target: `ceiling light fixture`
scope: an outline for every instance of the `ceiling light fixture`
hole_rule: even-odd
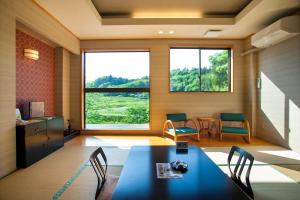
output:
[[[163,31],[159,31],[158,34],[163,34],[165,32]]]
[[[168,32],[170,33],[168,34],[174,34],[176,32],[172,30]]]
[[[223,30],[219,30],[215,29],[217,30],[209,30],[203,35],[206,37],[218,37],[222,31]]]
[[[131,17],[134,18],[201,18],[203,17],[202,13],[198,10],[196,9],[193,10],[187,10],[182,12],[165,10],[157,11],[151,10],[153,11],[136,11],[131,14]]]
[[[35,50],[29,49],[24,49],[24,56],[30,59],[37,60],[39,59],[39,52]]]

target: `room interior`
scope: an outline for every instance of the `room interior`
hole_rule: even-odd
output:
[[[122,178],[128,170],[125,166],[135,147],[176,147],[176,142],[187,141],[189,147],[197,146],[226,175],[230,176],[227,161],[231,146],[238,146],[249,152],[254,158],[250,179],[255,199],[298,199],[300,195],[300,47],[300,0],[230,0],[226,1],[168,0],[157,1],[135,0],[122,1],[92,0],[0,0],[0,112],[0,199],[95,199],[97,180],[93,166],[89,161],[90,155],[101,146],[107,158],[107,174]],[[26,161],[30,155],[24,151],[28,124],[36,124],[32,131],[43,132],[44,143],[39,145],[48,153],[32,153],[33,157]],[[223,113],[242,114],[242,122],[249,121],[242,128],[247,130],[247,134],[225,134]],[[165,120],[176,122],[178,116],[169,118],[168,114],[183,114],[193,122],[192,126],[199,138],[189,132],[178,137],[176,128]],[[221,75],[214,80],[215,74],[221,74],[224,68],[225,73],[222,87],[218,85]],[[190,77],[182,75],[184,71],[195,70]],[[16,107],[20,112],[20,118],[16,125]],[[236,128],[236,121],[229,118],[228,122]],[[223,66],[214,67],[212,63],[219,63],[224,61]],[[34,108],[38,109],[38,119],[34,115]],[[122,199],[114,193],[112,199]],[[195,68],[181,68],[180,64]],[[156,199],[150,196],[141,199]],[[122,187],[120,178],[117,186]],[[170,125],[165,130],[164,124]]]

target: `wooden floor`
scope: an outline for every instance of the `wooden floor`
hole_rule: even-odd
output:
[[[211,146],[215,147],[234,146],[271,146],[276,145],[256,137],[251,137],[251,142],[249,145],[246,141],[246,140],[241,137],[237,136],[224,135],[222,141],[219,140],[219,134],[214,135],[210,135],[206,133],[205,134],[201,134],[200,138],[200,142],[195,139],[196,137],[189,136],[185,137],[179,137],[178,140],[184,140],[189,142],[189,144],[196,145],[202,147],[206,147]],[[170,136],[166,136],[171,139],[173,138]]]
[[[168,135],[164,138],[165,137],[135,136],[105,136],[95,135],[91,137],[87,137],[84,143],[87,145],[111,146],[121,146],[144,145],[151,145],[155,146],[160,145],[176,145],[172,137]],[[187,141],[191,145],[195,145],[201,147],[224,147],[239,146],[243,147],[260,146],[276,146],[276,145],[268,142],[256,137],[251,137],[251,142],[249,145],[242,137],[234,136],[224,136],[222,141],[219,140],[219,135],[214,135],[216,136],[205,134],[201,134],[199,142],[192,136],[183,137],[179,137],[178,140],[183,141]],[[102,142],[99,143],[99,138]],[[102,141],[107,141],[106,143]]]
[[[212,136],[205,135],[201,137],[200,142],[189,140],[191,144],[195,144],[201,146],[234,146],[232,145],[241,146],[270,146],[274,145],[274,144],[267,142],[261,139],[256,137],[252,137],[251,139],[251,143],[249,145],[242,137],[232,136],[223,136],[223,137],[222,141],[219,140],[219,136],[214,137]]]

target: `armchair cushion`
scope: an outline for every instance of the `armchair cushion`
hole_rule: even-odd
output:
[[[224,133],[231,133],[244,134],[248,134],[248,130],[244,128],[238,127],[222,127],[222,130],[220,130]]]
[[[184,113],[178,113],[174,114],[167,114],[167,120],[170,120],[176,122],[182,121],[186,121],[187,119],[186,114]]]
[[[176,133],[174,133],[179,135],[182,134],[193,134],[198,133],[197,129],[192,128],[188,127],[176,127],[175,129]],[[169,128],[168,130],[169,132],[173,132],[175,131],[171,128]]]
[[[221,113],[220,117],[222,121],[245,121],[245,116],[241,113]]]

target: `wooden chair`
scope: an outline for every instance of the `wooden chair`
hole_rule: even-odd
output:
[[[247,121],[242,113],[221,113],[220,118],[220,139],[222,142],[222,137],[227,134],[229,135],[233,135],[245,137],[245,135],[248,139],[248,143],[250,143],[251,137],[249,122]],[[224,126],[224,122],[240,122],[242,126],[243,127],[236,127],[228,126]]]
[[[253,199],[254,199],[254,196],[249,179],[250,172],[254,161],[254,157],[251,154],[244,150],[236,146],[233,146],[230,151],[228,158],[228,165],[231,176],[231,178],[247,195]],[[231,161],[233,156],[236,151],[239,155],[239,157],[236,165],[235,166],[233,171],[232,172],[231,165]],[[246,184],[243,183],[241,179],[241,175],[245,167],[246,161],[249,160],[249,163],[245,178],[246,180]]]
[[[107,159],[102,148],[100,147],[94,151],[91,155],[89,160],[90,160],[92,166],[96,174],[97,178],[97,186],[95,196],[95,200],[99,199],[103,200],[107,200],[111,199],[112,194],[116,185],[118,181],[118,177],[112,176],[106,174],[107,170]],[[103,162],[102,164],[100,160],[104,161]]]
[[[178,113],[174,114],[167,114],[167,119],[164,124],[163,133],[164,138],[166,133],[173,136],[176,143],[178,137],[182,136],[197,135],[197,140],[200,141],[200,132],[195,121],[191,119],[187,119],[186,114],[184,113]],[[174,123],[175,122],[183,122],[183,126],[179,127],[176,127]],[[187,127],[188,122],[190,122],[192,123],[194,127]]]

